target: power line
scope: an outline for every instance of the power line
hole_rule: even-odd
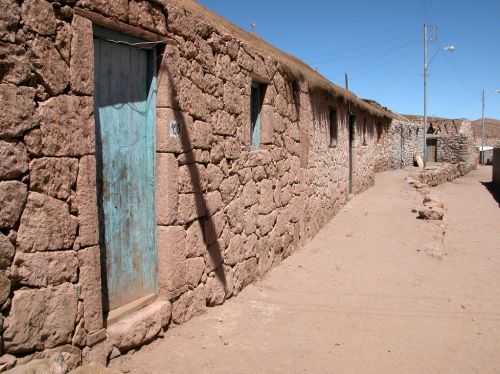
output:
[[[334,60],[357,59],[358,58],[370,56],[372,54],[370,51],[366,51],[370,46],[366,46],[355,51],[364,51],[363,53],[353,54],[352,53],[335,55],[330,55],[327,57],[311,62],[312,65],[315,65],[330,62]],[[391,54],[395,51],[406,48],[409,45],[417,42],[416,38],[411,40],[408,40],[403,43],[399,43],[396,45],[392,46],[385,50],[380,53],[377,53],[376,56],[383,55]]]

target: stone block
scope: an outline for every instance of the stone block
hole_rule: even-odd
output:
[[[226,204],[230,203],[235,197],[238,191],[240,185],[239,183],[239,179],[237,175],[234,175],[227,178],[222,182],[220,186],[220,190],[223,202]]]
[[[259,236],[264,236],[270,232],[271,232],[276,222],[277,212],[273,212],[267,215],[259,215],[257,222]]]
[[[241,147],[240,142],[238,139],[232,138],[228,138],[230,139],[225,140],[223,144],[224,146],[224,154],[227,160],[235,160],[239,159],[241,152]]]
[[[129,5],[129,23],[163,35],[166,34],[167,30],[166,18],[163,12],[161,5],[146,1],[142,1],[130,0]]]
[[[257,279],[258,269],[257,258],[252,258],[242,263],[239,263],[234,269],[234,291],[233,291],[236,295],[244,288],[253,282]]]
[[[182,261],[187,258],[186,241],[186,232],[182,226],[170,226],[166,227],[160,226],[158,229],[158,247],[160,267],[171,261]]]
[[[75,157],[87,155],[91,155],[95,153],[95,128],[93,116],[93,100],[89,97],[82,97],[62,95],[50,99],[40,104],[38,111],[41,124],[40,144],[36,146],[44,156],[58,156]]]
[[[83,300],[83,318],[85,322],[85,329],[90,332],[98,330],[103,327],[102,294],[101,267],[100,248],[96,246],[78,251],[77,255],[80,272],[79,282],[81,297]]]
[[[210,118],[210,105],[209,101],[212,97],[203,93],[198,87],[193,84],[186,78],[182,78],[179,87],[179,91],[178,95],[180,108],[185,112],[190,113],[191,115],[204,121],[208,121]]]
[[[187,193],[202,192],[206,191],[208,184],[208,177],[206,169],[203,165],[193,164],[190,164],[179,167],[178,174],[178,189],[180,193]]]
[[[237,198],[232,201],[227,207],[226,210],[227,220],[232,231],[236,233],[240,233],[243,231],[244,221],[244,211],[241,199]]]
[[[13,43],[15,42],[15,30],[20,20],[20,15],[21,11],[19,5],[15,2],[10,1],[12,0],[0,0],[0,9],[3,10],[0,16],[0,40],[7,41]]]
[[[52,349],[48,349],[42,352],[36,352],[32,357],[33,361],[44,362],[49,362],[53,369],[49,373],[66,373],[71,371],[81,365],[81,352],[79,348],[69,345],[64,345]],[[27,370],[28,373],[47,373],[46,371],[36,371]],[[23,368],[29,367],[29,363],[27,366],[20,366],[21,372],[26,373]]]
[[[15,42],[15,33],[1,28],[1,19],[0,22],[0,40],[2,39],[2,35],[4,35],[4,40],[10,38],[10,43],[0,43],[0,60],[1,80],[4,82],[19,85],[27,81],[32,73],[32,62],[28,56],[28,54],[23,45],[15,44],[10,44]],[[0,4],[0,9],[6,9],[13,3],[8,0],[4,0]],[[5,6],[3,2],[7,1],[11,4]],[[16,7],[18,5],[14,3]]]
[[[10,313],[6,320],[6,328],[3,335],[5,351],[9,353],[28,353],[34,350],[40,350],[55,347],[62,344],[70,343],[75,325],[78,299],[76,287],[68,283],[59,286],[37,290],[19,290],[14,293]]]
[[[35,95],[35,90],[27,87],[18,87],[8,84],[0,84],[0,100],[3,108],[0,112],[0,138],[4,138],[17,137],[23,135],[23,133],[37,125],[37,121],[33,116],[35,107],[35,103],[34,99]]]
[[[85,156],[80,159],[78,171],[78,176],[76,188],[76,197],[78,208],[79,232],[79,245],[85,247],[99,244],[99,234],[98,211],[96,183],[96,160],[94,156]]]
[[[211,216],[215,214],[223,208],[223,202],[221,197],[221,193],[218,191],[214,191],[206,194],[204,196],[206,202],[206,206],[207,216]]]
[[[160,300],[152,304],[127,317],[112,325],[107,329],[110,342],[123,353],[135,348],[139,347],[153,340],[166,326],[170,318],[171,305],[168,301]]]
[[[206,297],[204,285],[201,285],[194,290],[186,292],[177,300],[173,303],[172,312],[172,319],[176,324],[180,324],[184,323],[188,321],[194,317],[202,313],[206,310]]]
[[[0,270],[4,270],[10,267],[13,258],[15,253],[15,249],[13,244],[11,242],[8,237],[0,233]]]
[[[207,212],[207,207],[206,203],[202,194],[198,193],[192,194],[183,194],[179,195],[178,218],[178,223],[183,224],[187,224],[195,220],[206,216]]]
[[[190,150],[194,147],[183,139],[184,133],[193,126],[193,120],[191,116],[182,112],[167,108],[157,108],[157,152],[176,153],[182,153]],[[174,131],[176,128],[175,124],[180,133]]]
[[[208,185],[208,189],[211,191],[218,190],[221,184],[224,179],[224,174],[221,169],[217,166],[213,164],[209,164],[207,167]]]
[[[48,251],[54,251],[72,248],[76,235],[78,224],[76,219],[69,214],[69,209],[67,204],[51,197],[34,192],[31,192],[28,197],[28,201],[21,218],[21,222],[17,238],[17,243],[20,250],[25,252]]]
[[[244,97],[241,93],[239,89],[231,83],[227,82],[224,86],[224,93],[223,98],[224,102],[224,106],[229,113],[237,115],[241,113],[244,107],[244,103],[243,99]]]
[[[27,188],[25,184],[17,181],[9,181],[5,182],[0,182],[0,228],[7,229],[14,227],[20,217],[27,198]]]
[[[49,285],[55,286],[66,282],[75,283],[78,277],[78,261],[74,252],[66,252],[36,253],[27,253],[19,252],[14,259],[13,265],[11,271],[11,278],[21,285],[32,287],[45,287]]]
[[[248,258],[247,255],[247,249],[245,245],[246,243],[245,237],[241,235],[236,235],[231,238],[228,248],[225,250],[224,259],[225,264],[231,265],[235,265],[243,261]]]
[[[0,167],[0,180],[4,180],[20,178],[23,175],[28,171],[28,165],[29,161],[27,153],[23,143],[11,143],[3,141],[0,141],[0,160],[2,160]]]
[[[274,130],[273,126],[274,120],[274,111],[272,106],[268,105],[264,105],[262,109],[261,116],[261,144],[273,144],[273,134]]]
[[[11,287],[11,282],[5,271],[0,271],[0,305],[2,305],[6,302],[10,295]]]
[[[223,304],[226,297],[226,286],[223,281],[216,276],[208,277],[205,288],[206,292],[206,301],[208,306],[214,306]]]
[[[117,18],[123,21],[127,21],[128,17],[128,6],[129,8],[128,0],[79,0],[79,6],[89,9],[113,18]]]
[[[30,189],[37,192],[44,193],[53,197],[64,200],[67,200],[70,195],[71,191],[76,182],[78,171],[78,160],[70,158],[43,158],[33,160],[30,164]]]
[[[207,244],[204,236],[203,229],[202,221],[196,220],[191,224],[187,230],[186,235],[186,254],[188,258],[201,256],[204,255],[207,249]],[[1,240],[0,245],[1,247]]]
[[[45,88],[52,95],[57,95],[62,93],[68,85],[69,81],[69,67],[55,47],[54,43],[50,39],[42,37],[37,37],[32,44],[32,48],[35,58],[35,70],[40,77]]]
[[[178,178],[179,170],[176,158],[171,154],[159,153],[157,156],[157,189],[156,200],[157,220],[159,225],[171,225],[176,222],[178,215],[179,198],[178,189]]]
[[[56,48],[63,58],[66,63],[70,64],[71,47],[72,33],[72,28],[71,24],[67,23],[60,23],[60,27],[57,31],[55,43]],[[61,13],[68,9],[63,7],[64,10],[61,11]],[[70,71],[70,77],[71,75],[71,69]]]
[[[219,239],[214,243],[209,245],[207,253],[205,256],[206,269],[205,270],[207,274],[212,272],[217,269],[220,269],[224,262],[223,258],[223,254],[226,247],[225,240]]]
[[[94,91],[94,64],[93,31],[92,21],[78,15],[74,15],[71,26],[72,30],[71,47],[70,78],[70,83],[72,91],[79,94],[88,95],[92,95]]]
[[[216,242],[221,236],[225,226],[226,222],[226,217],[224,211],[219,211],[219,212],[203,220],[204,240],[210,245]]]
[[[213,133],[217,135],[230,136],[234,136],[236,132],[237,124],[236,119],[230,114],[221,110],[217,115],[217,119],[215,122],[213,129]]]
[[[212,131],[211,126],[207,122],[199,121],[195,121],[191,126],[187,126],[187,130],[186,134],[187,142],[194,148],[207,149],[208,151],[211,147],[212,141]]]
[[[257,190],[257,186],[254,181],[250,181],[244,186],[242,196],[243,204],[245,208],[247,208],[256,204],[259,200],[259,195]]]
[[[264,180],[259,183],[259,201],[258,212],[261,214],[269,214],[275,209],[274,198],[273,184],[271,180]]]
[[[46,36],[55,34],[57,23],[52,4],[44,0],[27,0],[22,5],[22,17],[24,25],[33,31],[41,35],[46,35]]]

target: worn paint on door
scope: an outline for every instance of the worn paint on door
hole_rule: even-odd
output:
[[[100,213],[101,241],[106,277],[107,309],[109,311],[144,297],[154,294],[157,290],[157,259],[155,237],[155,204],[154,200],[155,154],[155,116],[156,84],[154,60],[154,51],[142,49],[120,42],[133,43],[138,41],[106,30],[96,29],[94,38],[95,58],[95,102]]]

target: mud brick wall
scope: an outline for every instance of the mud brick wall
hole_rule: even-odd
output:
[[[203,19],[168,1],[88,0],[53,2],[43,0],[0,0],[0,99],[0,254],[1,368],[36,358],[48,358],[62,362],[66,371],[86,361],[106,362],[110,359],[150,341],[171,324],[182,324],[209,307],[223,303],[270,270],[316,233],[347,201],[349,193],[349,175],[347,113],[349,108],[357,117],[354,147],[353,192],[358,193],[373,185],[375,171],[393,167],[393,146],[388,119],[375,117],[347,104],[344,99],[312,90],[308,82],[295,79],[282,64]],[[98,19],[101,26],[132,25],[131,30],[169,38],[166,45],[158,48],[157,149],[157,248],[161,307],[149,306],[148,319],[128,322],[127,331],[107,328],[103,299],[96,184],[96,151],[94,109],[93,24]],[[262,143],[259,149],[250,148],[250,86],[255,79],[267,84],[262,114]],[[328,108],[337,108],[339,121],[338,143],[330,147]],[[180,137],[172,137],[167,129],[173,120],[180,125]],[[93,13],[93,22],[86,15],[77,9]]]

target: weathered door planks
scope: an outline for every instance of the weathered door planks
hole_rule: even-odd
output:
[[[95,57],[95,100],[99,169],[101,225],[101,243],[104,255],[108,311],[155,293],[157,289],[157,259],[155,237],[155,138],[155,117],[156,83],[153,51],[141,49],[125,44],[116,43],[117,41],[138,42],[130,38],[97,28],[94,39]]]

